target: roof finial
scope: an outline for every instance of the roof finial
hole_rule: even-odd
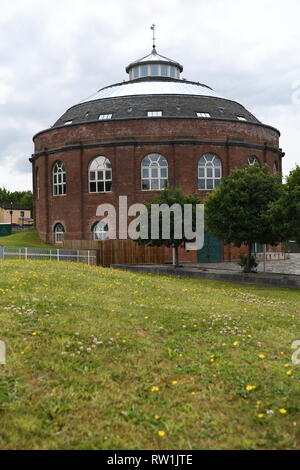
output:
[[[151,29],[153,32],[153,48],[154,50],[156,46],[155,43],[155,29],[156,25],[154,24],[152,24]]]

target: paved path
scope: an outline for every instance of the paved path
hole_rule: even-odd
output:
[[[287,274],[295,274],[300,275],[300,254],[290,254],[289,259],[285,260],[275,261],[266,261],[266,272],[278,273]],[[236,262],[224,262],[222,263],[203,263],[192,266],[212,270],[218,270],[235,271],[239,272],[241,269]],[[263,272],[263,262],[260,262],[258,268],[258,272]]]

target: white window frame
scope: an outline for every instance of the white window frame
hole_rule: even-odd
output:
[[[162,117],[162,111],[148,111],[147,113],[147,117]]]
[[[196,115],[197,113],[197,117],[202,118],[211,118],[211,114],[207,112],[197,112]]]
[[[153,153],[146,156],[143,160],[141,164],[141,189],[144,191],[160,191],[166,188],[168,184],[168,163],[165,157],[157,153]],[[142,187],[144,186],[144,182],[148,182],[148,188]],[[164,173],[167,176],[163,176]],[[144,175],[147,174],[147,176]]]
[[[200,157],[198,164],[198,189],[204,191],[211,191],[215,189],[220,183],[222,178],[222,163],[220,159],[216,154],[210,153],[206,153]],[[204,187],[201,187],[201,181],[204,181]],[[221,176],[217,176],[216,173],[218,174]],[[209,184],[210,181],[213,184]]]
[[[97,156],[90,162],[88,170],[88,175],[89,193],[93,194],[102,193],[112,192],[111,188],[112,186],[112,169],[111,164],[109,159],[104,156]],[[91,185],[96,184],[96,190],[94,191],[91,190]],[[99,187],[103,185],[103,190],[99,190]],[[102,172],[102,176],[98,174]]]
[[[253,166],[257,164],[260,166],[260,163],[258,159],[255,155],[250,156],[247,160],[247,165],[249,166]]]
[[[100,114],[98,120],[108,120],[112,119],[112,114]]]
[[[58,197],[56,196],[61,196],[66,195],[67,190],[66,185],[66,172],[64,163],[62,161],[58,161],[54,164],[52,173],[53,175],[53,196]]]
[[[106,240],[110,237],[108,237],[108,233],[109,229],[108,224],[102,221],[99,221],[95,223],[92,228],[93,240]]]
[[[54,233],[55,241],[56,245],[58,243],[63,243],[64,239],[65,229],[62,223],[57,223],[54,228]]]

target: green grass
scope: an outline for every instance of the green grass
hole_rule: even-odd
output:
[[[26,261],[1,261],[0,266],[0,339],[6,342],[8,354],[6,366],[0,365],[0,449],[297,449],[300,443],[300,366],[291,365],[291,343],[300,338],[299,291],[225,283],[211,281],[143,275],[76,264]],[[257,387],[247,391],[248,385]]]
[[[35,230],[28,230],[30,231],[21,232],[10,235],[4,237],[0,237],[0,245],[4,246],[25,247],[49,247],[50,245],[45,244],[40,238],[38,232]]]

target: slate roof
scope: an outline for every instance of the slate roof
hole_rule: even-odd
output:
[[[209,113],[211,119],[235,120],[240,122],[238,116],[253,124],[261,122],[240,104],[236,102],[220,96],[209,87],[200,83],[174,79],[148,78],[123,83],[104,88],[91,98],[70,108],[56,121],[53,127],[63,126],[67,123],[72,124],[85,123],[99,120],[99,115],[112,115],[111,120],[120,119],[147,118],[147,111],[162,111],[162,118],[197,118],[197,113]],[[114,93],[106,95],[100,92],[123,86],[121,95],[114,96]],[[140,94],[131,94],[130,84],[141,84],[142,88]],[[158,92],[152,94],[153,90]]]

